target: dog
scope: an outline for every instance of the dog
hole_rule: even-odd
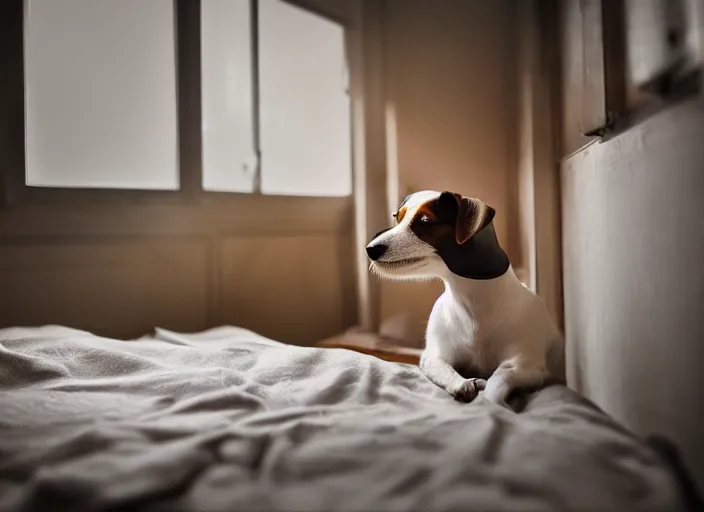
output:
[[[498,243],[493,223],[496,210],[479,199],[464,197],[457,193],[426,190],[414,193],[406,197],[393,215],[395,225],[376,234],[366,248],[371,270],[380,277],[396,280],[442,279],[446,289],[434,304],[427,324],[425,347],[420,359],[420,369],[427,378],[459,401],[470,402],[483,390],[485,399],[508,408],[507,399],[512,392],[518,390],[530,391],[538,389],[550,382],[565,382],[564,357],[564,338],[550,316],[542,300],[518,280],[507,256]]]

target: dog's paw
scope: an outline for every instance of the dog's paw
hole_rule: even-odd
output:
[[[460,385],[455,388],[450,390],[450,394],[455,400],[463,402],[471,402],[477,395],[479,391],[485,389],[486,385],[486,380],[477,378],[472,378],[470,379],[465,379]]]

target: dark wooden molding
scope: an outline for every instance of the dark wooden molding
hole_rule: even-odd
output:
[[[251,71],[252,95],[252,121],[253,147],[256,159],[255,167],[255,173],[253,183],[253,193],[257,194],[261,194],[261,175],[262,171],[261,146],[261,124],[260,122],[261,116],[260,75],[259,56],[259,35],[260,31],[259,10],[259,0],[250,0]]]
[[[328,0],[283,0],[284,2],[343,26],[350,28],[355,25],[354,20],[341,15],[336,12],[335,3]],[[348,4],[353,0],[347,0]]]
[[[698,99],[704,89],[702,74],[699,69],[692,69],[686,74],[680,77],[670,85],[666,91],[654,96],[648,101],[636,107],[625,110],[608,128],[601,139],[602,143],[616,138],[629,130],[668,109],[682,102]]]
[[[417,366],[420,362],[420,358],[422,353],[421,349],[402,346],[398,344],[398,340],[389,339],[375,334],[349,332],[320,341],[316,346],[325,349],[340,349],[349,350],[373,356],[386,361],[409,364]]]
[[[597,131],[604,125],[606,116],[604,101],[603,73],[604,69],[601,34],[601,0],[564,0],[558,3],[557,34],[559,57],[561,117],[560,126],[560,158],[564,158],[580,150],[595,139],[593,132]]]
[[[201,0],[174,0],[176,52],[176,66],[178,138],[180,187],[183,194],[193,197],[202,191],[202,129],[201,84]]]
[[[333,198],[320,198],[235,194],[226,202],[206,202],[190,205],[158,204],[151,203],[118,205],[98,202],[75,204],[70,207],[57,208],[56,203],[46,204],[32,204],[0,210],[0,246],[4,239],[19,236],[125,235],[130,234],[156,236],[162,234],[174,235],[195,234],[264,236],[274,234],[351,233],[353,221],[353,202],[351,197]]]
[[[560,47],[560,18],[561,0],[537,0],[537,21],[539,33],[539,52],[541,56],[540,67],[540,72],[547,76],[550,89],[550,100],[549,104],[551,120],[554,155],[555,162],[559,162],[560,156],[560,145],[562,114],[562,104],[560,91],[562,91]]]
[[[23,42],[23,0],[6,0],[0,4],[0,58],[5,72],[0,84],[0,175],[2,198],[0,198],[0,205],[12,204],[16,198],[14,193],[24,185],[25,153],[24,120],[24,71]]]
[[[654,77],[652,81],[636,90],[629,76],[628,47],[628,27],[625,0],[601,0],[601,9],[603,69],[603,81],[605,116],[604,122],[584,134],[595,137],[601,142],[608,141],[658,113],[680,102],[700,95],[702,90],[700,67],[696,66],[687,69],[675,67],[665,70],[661,74]]]
[[[624,0],[602,0],[601,4],[603,32],[603,51],[606,118],[605,128],[609,129],[615,122],[625,114],[627,106],[627,92],[626,77],[627,69],[625,23],[625,11]]]
[[[605,70],[607,66],[604,59],[604,48],[602,0],[580,0],[583,46],[583,95],[581,104],[580,119],[582,134],[588,137],[596,136],[607,123],[607,94],[605,88]]]

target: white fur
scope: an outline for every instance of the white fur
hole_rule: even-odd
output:
[[[421,369],[429,379],[458,399],[468,401],[474,398],[480,390],[485,388],[484,396],[491,401],[505,406],[507,397],[513,389],[539,387],[551,376],[564,382],[564,339],[552,320],[542,300],[520,282],[511,267],[501,276],[494,279],[476,280],[465,278],[452,273],[430,245],[417,238],[410,229],[410,222],[419,205],[438,196],[439,192],[425,191],[413,195],[405,205],[408,210],[401,223],[369,244],[383,243],[389,248],[378,261],[371,263],[371,269],[380,276],[392,279],[415,279],[438,278],[444,282],[445,290],[435,303],[429,318],[426,334],[426,345],[421,361]],[[464,378],[456,371],[469,365],[477,374],[471,378]],[[410,263],[403,262],[412,258],[419,258]],[[487,382],[480,377],[491,375]]]

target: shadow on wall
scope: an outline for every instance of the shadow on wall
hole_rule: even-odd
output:
[[[516,66],[513,48],[514,19],[510,0],[490,2],[464,2],[442,1],[442,8],[423,0],[388,0],[386,12],[386,59],[387,99],[392,107],[394,133],[388,137],[390,175],[397,173],[398,182],[389,184],[391,205],[413,191],[426,189],[447,190],[482,198],[497,210],[495,225],[500,242],[511,258],[514,266],[519,266],[517,213],[514,209],[516,192],[517,132],[514,121],[516,95],[514,89]],[[420,283],[384,281],[381,293],[381,318],[384,332],[418,344],[422,342],[426,322],[433,303],[442,290],[441,282]]]

